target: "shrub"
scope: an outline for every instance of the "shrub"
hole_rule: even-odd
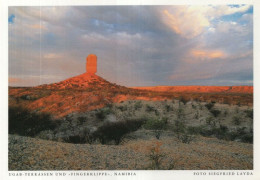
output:
[[[181,140],[182,144],[183,143],[189,144],[194,138],[193,136],[188,134],[189,133],[184,133],[180,135],[178,139]]]
[[[247,143],[253,143],[253,134],[252,133],[248,133],[242,136],[241,137],[241,141]]]
[[[168,122],[168,119],[166,118],[162,118],[162,120],[154,119],[148,119],[143,126],[145,129],[154,130],[155,132],[155,136],[158,140],[159,139],[162,133],[162,130],[165,129]]]
[[[211,117],[207,117],[206,120],[206,124],[209,125],[215,126],[216,125],[213,117],[209,116]]]
[[[233,116],[232,121],[234,125],[240,125],[241,124],[241,120],[240,117],[236,116]]]
[[[179,120],[180,119],[184,118],[184,109],[182,108],[178,108],[177,112],[177,116]]]
[[[37,100],[37,98],[35,96],[31,95],[24,95],[20,96],[21,99],[26,100]]]
[[[179,100],[179,102],[182,102],[185,106],[186,104],[188,101],[189,100],[181,96]]]
[[[72,135],[74,136],[70,136],[64,140],[65,142],[69,143],[78,144],[82,144],[86,143],[85,138],[80,136],[81,135]]]
[[[199,115],[200,116],[198,109],[194,115],[194,118],[197,119],[199,119]]]
[[[161,142],[155,142],[156,145],[151,147],[150,150],[150,152],[148,156],[151,161],[151,169],[156,170],[162,169],[161,168],[161,163],[162,159],[167,155],[162,153],[161,152],[160,148],[162,144]]]
[[[82,124],[88,119],[85,117],[81,116],[77,118],[80,123]]]
[[[170,105],[166,104],[165,107],[166,111],[168,112],[173,110],[173,109]]]
[[[228,115],[228,111],[226,109],[224,112],[224,116],[227,116]]]
[[[154,111],[156,116],[159,116],[160,114],[158,110],[156,108]]]
[[[155,111],[155,108],[147,104],[146,107],[146,111],[148,112]]]
[[[141,108],[142,108],[142,102],[141,101],[137,101],[134,106],[135,110],[137,110]]]
[[[246,128],[244,127],[240,128],[239,128],[235,131],[229,133],[229,140],[240,140],[242,142],[249,143],[253,143],[253,133],[252,131],[248,132],[245,131]]]
[[[145,129],[154,130],[162,130],[166,128],[167,120],[167,119],[160,120],[156,119],[151,119],[153,118],[149,119],[148,119],[143,126]]]
[[[188,127],[187,128],[187,132],[190,134],[201,134],[201,133],[203,130],[203,126],[199,126],[193,127],[195,126],[190,126]]]
[[[101,120],[104,120],[105,119],[107,115],[111,113],[111,109],[109,108],[102,108],[104,109],[99,109],[96,113],[96,117]]]
[[[180,134],[185,132],[186,128],[185,124],[181,121],[179,120],[175,120],[174,125],[173,131],[177,134],[177,137],[179,140]]]
[[[118,110],[119,109],[122,111],[126,111],[127,110],[127,106],[126,105],[124,106],[118,106]]]
[[[211,109],[210,112],[214,117],[218,117],[221,112],[220,110],[215,109]]]
[[[122,140],[124,136],[125,135],[130,132],[134,131],[141,127],[144,122],[143,118],[139,120],[131,120],[115,122],[110,122],[103,125],[98,128],[93,134],[94,138],[97,138],[103,144],[105,144],[110,141],[114,140],[116,145],[118,145]]]
[[[187,129],[190,135],[191,134],[199,134],[206,137],[214,136],[219,139],[234,141],[235,140],[239,140],[242,142],[249,143],[253,143],[253,131],[247,132],[244,130],[246,129],[245,127],[239,128],[234,131],[229,131],[228,127],[223,125],[220,125],[218,128],[216,127],[207,128],[206,126],[188,127]],[[182,138],[184,138],[180,136],[180,140]]]
[[[18,134],[24,136],[29,136],[33,137],[40,132],[46,130],[53,130],[57,125],[57,121],[52,120],[50,115],[45,113],[35,113],[21,107],[9,107],[9,133],[12,134]]]
[[[210,102],[212,103],[209,103],[205,104],[205,107],[209,110],[213,108],[214,107],[214,103]]]
[[[246,116],[252,119],[253,119],[253,109],[250,110],[250,109],[244,111],[246,114]]]

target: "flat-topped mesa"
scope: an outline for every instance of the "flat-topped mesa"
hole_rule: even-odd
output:
[[[97,56],[94,54],[89,54],[87,58],[86,59],[86,73],[93,74],[95,74],[97,71]]]

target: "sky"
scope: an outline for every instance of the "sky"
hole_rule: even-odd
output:
[[[248,5],[182,6],[71,6],[39,7],[9,7],[8,27],[9,37],[9,86],[34,86],[58,82],[71,77],[79,75],[85,72],[86,57],[90,54],[96,54],[98,59],[97,75],[111,82],[126,86],[191,85],[213,85],[217,86],[228,85],[253,85],[253,7]]]

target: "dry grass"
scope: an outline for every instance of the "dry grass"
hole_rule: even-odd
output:
[[[9,135],[9,170],[94,170],[112,170],[165,169],[174,169],[191,170],[221,169],[248,170],[253,168],[253,145],[244,143],[223,141],[212,138],[207,138],[199,136],[189,144],[180,143],[175,137],[165,137],[158,141],[154,139],[146,140],[134,140],[118,146],[110,145],[69,144],[24,137]],[[152,152],[158,155],[162,155],[159,160],[159,168],[155,168],[151,165],[155,162],[151,157]]]

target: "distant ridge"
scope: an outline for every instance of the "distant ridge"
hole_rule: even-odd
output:
[[[180,92],[199,93],[240,93],[253,93],[253,86],[150,86],[146,87],[131,87],[134,89],[145,90],[161,92]]]

